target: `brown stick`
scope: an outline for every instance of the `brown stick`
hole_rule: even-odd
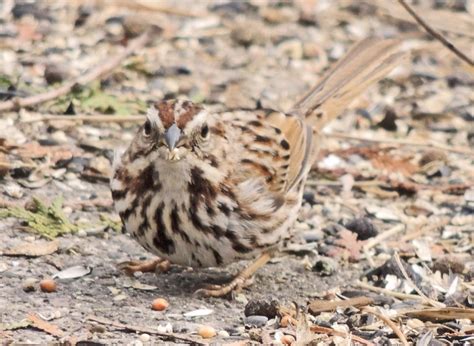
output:
[[[103,114],[93,115],[80,114],[72,115],[55,115],[34,113],[38,114],[38,118],[35,118],[22,121],[22,123],[29,123],[51,121],[82,121],[91,123],[110,122],[142,122],[147,118],[143,115],[130,115],[126,116],[108,115],[101,115]]]
[[[311,332],[319,334],[324,334],[338,336],[351,339],[352,340],[368,346],[373,346],[375,345],[371,342],[358,336],[343,332],[335,330],[331,328],[324,327],[316,325],[314,325],[310,327]]]
[[[174,333],[168,333],[160,332],[150,328],[138,326],[134,326],[117,322],[104,318],[90,315],[86,317],[86,320],[96,322],[104,325],[108,325],[121,330],[150,334],[159,336],[166,340],[176,342],[178,341],[188,343],[195,345],[207,345],[192,338],[186,337],[186,336]]]
[[[372,143],[383,143],[396,145],[411,146],[421,147],[428,148],[433,148],[445,151],[462,154],[474,155],[474,151],[466,147],[452,147],[447,145],[439,144],[432,142],[424,143],[426,142],[419,142],[414,140],[396,139],[381,139],[367,138],[350,135],[340,132],[334,132],[326,134],[324,136],[335,138],[340,138],[349,140],[353,140]]]
[[[44,92],[44,93],[24,98],[15,98],[11,100],[0,103],[0,113],[14,109],[31,106],[43,103],[64,95],[70,92],[75,86],[87,84],[95,80],[108,74],[120,65],[124,59],[143,48],[157,31],[156,29],[150,29],[129,43],[125,49],[119,53],[105,60],[105,62],[97,66],[86,73],[66,83],[55,89]]]
[[[411,6],[406,3],[405,0],[397,0],[405,9],[416,21],[419,25],[423,27],[430,35],[439,41],[461,59],[470,65],[471,67],[474,66],[474,61],[471,59],[458,49],[442,35],[432,28],[420,17],[418,15]]]
[[[389,318],[381,313],[378,312],[374,309],[367,307],[366,307],[362,309],[362,310],[371,314],[377,317],[387,324],[390,327],[400,340],[404,346],[408,346],[409,345],[408,341],[403,333],[393,321]]]
[[[361,297],[356,297],[345,300],[334,301],[320,300],[314,300],[309,303],[308,309],[310,313],[314,315],[323,312],[336,310],[336,308],[340,308],[365,306],[374,303],[372,298],[360,296]]]

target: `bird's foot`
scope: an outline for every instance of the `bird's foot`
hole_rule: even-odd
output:
[[[253,262],[241,271],[232,281],[227,284],[223,285],[210,285],[202,289],[198,289],[194,294],[198,296],[209,297],[223,297],[231,293],[237,292],[253,283],[253,275],[258,269],[269,261],[271,257],[271,253],[264,253],[258,258]]]
[[[127,261],[119,263],[117,266],[120,270],[122,270],[128,275],[132,275],[136,272],[154,272],[163,273],[168,271],[170,267],[170,262],[167,260],[158,257],[152,260],[138,261]]]

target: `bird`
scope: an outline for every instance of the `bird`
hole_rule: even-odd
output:
[[[159,261],[167,260],[174,264],[196,268],[219,267],[242,260],[251,260],[250,264],[228,283],[199,289],[197,293],[203,296],[221,297],[242,289],[257,270],[269,261],[280,248],[283,242],[294,234],[293,226],[301,206],[305,183],[310,169],[317,159],[324,126],[344,111],[354,99],[400,64],[406,55],[401,49],[401,40],[396,38],[378,38],[370,37],[357,43],[290,109],[284,112],[271,109],[233,109],[220,112],[209,111],[202,105],[183,99],[162,100],[154,103],[147,112],[146,119],[125,151],[116,155],[110,185],[115,207],[127,232],[148,251],[158,256]]]

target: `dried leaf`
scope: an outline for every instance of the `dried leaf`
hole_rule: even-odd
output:
[[[436,308],[420,310],[415,310],[402,312],[401,314],[407,316],[417,318],[423,320],[437,321],[441,321],[459,319],[467,319],[474,320],[474,309],[469,308],[445,307],[447,308]]]
[[[37,315],[33,313],[29,313],[31,314],[28,314],[27,318],[31,323],[32,326],[45,332],[51,335],[58,337],[62,337],[65,333],[55,325],[52,324],[42,319]]]
[[[357,234],[345,229],[339,232],[340,239],[336,240],[335,244],[339,245],[341,247],[335,247],[329,251],[329,255],[343,256],[347,255],[349,259],[356,261],[360,259],[361,252],[364,242],[357,240]]]
[[[343,308],[352,306],[356,307],[360,306],[364,306],[374,303],[373,299],[366,297],[355,297],[345,300],[334,301],[320,300],[315,300],[310,303],[308,308],[310,313],[314,315],[322,312],[329,311],[333,311],[339,307],[343,307]]]
[[[52,241],[47,241],[49,242],[40,241],[32,243],[23,243],[10,249],[4,250],[1,255],[10,256],[18,256],[37,257],[49,255],[57,251],[59,247],[59,242],[56,240]]]
[[[206,316],[211,314],[215,311],[214,310],[205,308],[201,309],[198,309],[182,314],[186,317],[190,318]]]

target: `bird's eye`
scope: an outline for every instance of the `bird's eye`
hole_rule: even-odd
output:
[[[151,125],[149,121],[146,121],[143,128],[143,133],[144,137],[149,137],[151,134],[152,130]]]
[[[209,128],[207,124],[204,124],[201,129],[200,136],[201,134],[201,137],[205,139],[206,138],[209,136]]]

